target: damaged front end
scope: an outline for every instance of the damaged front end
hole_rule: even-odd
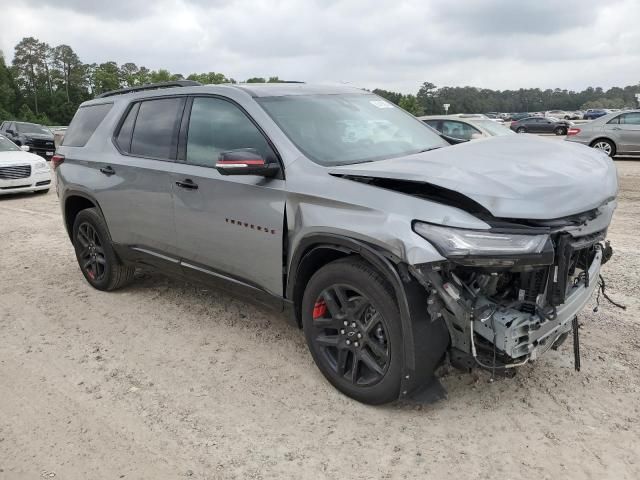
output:
[[[434,245],[447,261],[411,266],[411,272],[428,292],[428,312],[432,321],[445,320],[451,338],[450,361],[455,366],[466,369],[478,366],[488,369],[510,369],[534,360],[549,349],[562,343],[572,329],[572,321],[584,306],[597,286],[600,266],[611,257],[612,249],[605,240],[606,228],[596,231],[583,227],[592,222],[588,217],[546,224],[504,226],[485,231],[465,230],[415,222],[413,230]]]

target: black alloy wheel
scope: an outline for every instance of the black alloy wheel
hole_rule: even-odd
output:
[[[404,347],[400,316],[393,289],[382,275],[369,264],[355,256],[336,260],[320,268],[307,283],[301,303],[302,324],[308,346],[318,368],[332,385],[346,395],[366,404],[382,404],[398,399],[400,392]]]
[[[76,239],[80,249],[78,256],[79,263],[81,268],[91,280],[99,282],[104,278],[107,262],[101,240],[95,228],[89,222],[83,222],[78,227]]]
[[[122,263],[115,253],[111,242],[111,238],[105,222],[100,213],[94,207],[80,211],[74,220],[72,238],[77,260],[85,279],[96,289],[107,291],[118,289],[131,282],[134,278],[135,266]]]
[[[313,312],[313,342],[317,345],[321,355],[336,375],[356,386],[370,386],[381,382],[388,368],[390,357],[390,346],[387,337],[385,320],[369,299],[351,285],[335,284],[323,290],[315,302]]]

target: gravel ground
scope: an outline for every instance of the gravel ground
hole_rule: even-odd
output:
[[[620,202],[609,234],[616,254],[603,270],[611,296],[628,305],[626,313],[604,303],[596,315],[591,304],[581,317],[582,373],[573,371],[571,342],[519,371],[517,377],[489,382],[486,373],[451,373],[443,379],[450,398],[433,405],[399,404],[382,407],[367,407],[342,396],[328,384],[314,366],[301,334],[280,316],[221,293],[155,274],[142,276],[133,286],[113,294],[94,291],[82,278],[61,221],[56,194],[1,197],[0,203],[0,479],[65,479],[402,478],[530,478],[534,479],[591,478],[640,479],[640,337],[638,288],[640,280],[640,161],[618,161],[621,189]]]

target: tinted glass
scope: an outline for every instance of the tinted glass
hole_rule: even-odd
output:
[[[133,133],[131,145],[131,154],[160,159],[175,159],[179,123],[183,109],[184,98],[167,98],[141,102]]]
[[[333,94],[331,95],[296,95],[277,97],[264,97],[256,99],[294,144],[312,160],[323,165],[333,165],[366,162],[412,154],[449,145],[443,139],[419,120],[387,101],[375,95],[361,94]]]
[[[470,140],[473,138],[477,138],[482,137],[481,132],[473,127],[466,123],[455,121],[446,120],[442,122],[442,132],[443,134],[457,139]]]
[[[214,166],[218,160],[220,153],[225,151],[245,149],[255,149],[265,160],[274,154],[264,136],[242,111],[230,102],[215,98],[194,98],[188,130],[186,158],[188,163],[206,166]]]
[[[52,135],[51,131],[47,128],[41,125],[29,123],[17,123],[16,126],[17,131],[21,133],[39,134],[46,135]]]
[[[65,134],[62,144],[65,146],[80,147],[85,145],[91,136],[113,106],[111,103],[107,104],[92,105],[79,108],[74,116],[68,129]]]
[[[619,123],[623,123],[627,125],[640,125],[640,113],[630,113],[623,115],[624,119]]]
[[[133,130],[134,123],[136,119],[138,112],[140,104],[136,103],[129,111],[124,121],[121,126],[118,134],[116,138],[116,142],[120,148],[123,152],[130,153],[131,143],[131,138]]]

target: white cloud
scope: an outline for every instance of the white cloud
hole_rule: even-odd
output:
[[[140,0],[27,0],[20,5],[6,5],[0,17],[0,48],[10,60],[14,46],[23,36],[34,36],[53,45],[64,43],[71,45],[85,62],[128,61],[154,69],[164,68],[181,73],[215,71],[240,80],[253,76],[267,76],[310,81],[342,81],[369,88],[377,87],[414,93],[424,80],[440,85],[472,85],[497,89],[529,87],[581,89],[590,85],[607,87],[640,82],[640,32],[637,27],[640,5],[636,0],[578,0],[521,2],[510,0],[443,2],[432,0],[315,0],[158,0],[152,3]]]

